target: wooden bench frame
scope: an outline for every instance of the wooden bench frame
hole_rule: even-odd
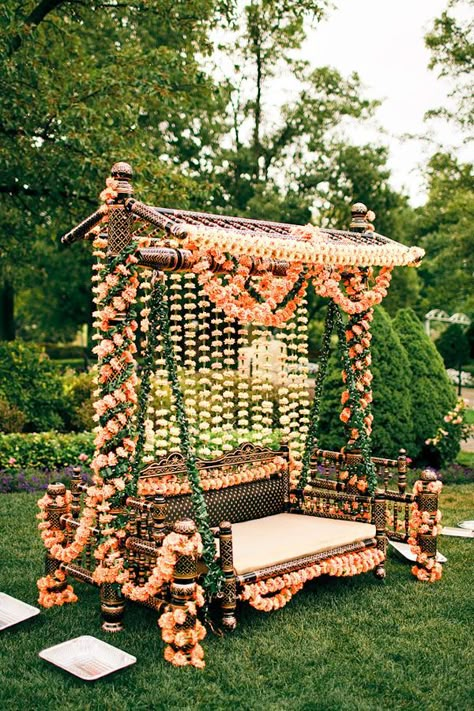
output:
[[[264,479],[206,493],[213,534],[219,539],[220,563],[224,579],[220,600],[223,627],[228,630],[235,629],[237,604],[244,585],[292,572],[335,556],[376,547],[386,555],[387,539],[407,540],[411,504],[416,501],[420,510],[434,512],[438,507],[438,496],[428,491],[426,485],[418,495],[406,493],[406,458],[403,450],[397,460],[373,458],[374,465],[384,484],[373,496],[361,494],[336,477],[341,467],[360,462],[360,455],[315,449],[311,465],[311,477],[305,489],[291,488],[288,471],[278,472],[269,479]],[[359,515],[345,512],[344,504],[358,504],[357,510],[366,512],[366,521],[376,525],[376,537],[362,541],[240,575],[236,575],[233,564],[232,524],[225,515],[217,522],[211,519],[215,510],[219,513],[222,502],[237,503],[241,521],[253,520],[251,497],[259,497],[261,517],[284,512],[348,520],[360,520]],[[125,503],[129,512],[128,535],[123,544],[128,564],[133,569],[137,583],[145,583],[165,535],[171,529],[191,535],[196,529],[188,516],[179,516],[183,502],[189,508],[189,495],[165,497],[161,495],[128,497]],[[218,468],[266,463],[279,456],[289,463],[289,453],[286,445],[277,451],[246,443],[216,460],[197,462],[201,474],[208,475]],[[182,558],[177,561],[174,579],[178,584],[142,604],[159,611],[170,602],[183,604],[183,588],[191,590],[194,583],[204,571],[202,561]],[[48,509],[48,518],[54,527],[66,531],[66,540],[72,538],[79,522],[83,494],[87,488],[78,474],[73,477],[71,485],[72,500],[71,515],[66,515],[53,506]],[[101,584],[101,607],[104,630],[116,631],[122,628],[125,600],[111,584]],[[94,531],[80,562],[65,564],[46,554],[46,571],[49,575],[59,568],[77,580],[92,584],[94,537],[98,532]],[[183,477],[187,471],[182,454],[172,453],[165,458],[146,467],[141,474],[141,480],[171,476]],[[430,556],[436,556],[436,536],[424,535],[419,540],[422,550]],[[269,492],[280,499],[262,504],[261,492]],[[373,571],[380,580],[386,576],[383,560]],[[398,491],[389,490],[388,482],[395,471]],[[55,489],[49,493],[56,495],[63,485],[52,485]]]

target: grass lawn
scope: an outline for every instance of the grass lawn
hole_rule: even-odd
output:
[[[470,425],[474,425],[474,409],[466,409],[465,414],[465,422]]]
[[[449,558],[442,581],[431,586],[414,581],[408,565],[389,557],[387,582],[379,583],[370,573],[351,579],[321,579],[307,586],[281,611],[268,615],[244,607],[237,632],[224,638],[209,636],[204,642],[207,666],[204,671],[171,668],[162,658],[163,647],[153,611],[130,605],[124,632],[114,637],[100,632],[97,589],[75,583],[80,603],[43,612],[33,620],[0,633],[0,710],[41,709],[135,711],[150,709],[176,710],[265,709],[377,710],[381,709],[472,710],[474,654],[472,621],[474,605],[472,580],[474,540],[441,538],[441,550]],[[35,579],[42,574],[43,550],[35,531],[36,495],[28,494],[0,494],[0,590],[35,605]],[[92,634],[126,650],[139,659],[133,667],[94,683],[82,682],[37,657],[39,650],[82,634]],[[441,498],[445,524],[454,524],[464,518],[474,518],[474,484],[446,486]]]

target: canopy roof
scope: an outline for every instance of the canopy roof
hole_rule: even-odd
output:
[[[253,257],[265,257],[290,261],[299,261],[309,264],[374,266],[412,266],[420,263],[425,251],[417,247],[409,247],[370,230],[371,226],[365,219],[360,220],[360,231],[346,231],[265,221],[148,206],[130,200],[131,211],[165,230],[169,234],[182,240],[183,247],[187,248],[227,250],[234,255],[247,255]]]
[[[108,202],[63,237],[63,243],[69,243],[88,236],[89,231],[102,221],[109,210],[121,206],[135,217],[136,224],[132,226],[132,235],[136,238],[149,226],[154,226],[147,258],[152,260],[152,251],[164,248],[182,248],[190,255],[197,252],[226,253],[235,257],[248,256],[254,259],[266,258],[288,263],[297,262],[310,266],[317,265],[370,267],[417,266],[425,253],[423,249],[404,245],[375,232],[370,220],[374,218],[363,203],[356,203],[352,208],[352,220],[349,231],[320,228],[310,225],[305,226],[166,208],[146,205],[132,198],[133,189],[130,183],[133,173],[128,163],[120,162],[112,167],[112,179],[107,180],[113,199],[104,191],[101,198]],[[158,268],[161,257],[156,253],[155,263]]]

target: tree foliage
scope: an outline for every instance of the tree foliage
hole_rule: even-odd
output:
[[[436,348],[444,362],[445,368],[458,368],[467,363],[470,358],[470,345],[465,331],[460,324],[450,324],[442,333],[436,341]]]
[[[65,253],[58,245],[58,235],[96,207],[96,197],[113,162],[125,158],[134,164],[139,182],[151,184],[162,201],[187,207],[206,204],[210,193],[207,162],[220,133],[223,95],[201,67],[197,57],[212,50],[207,38],[220,3],[207,0],[128,2],[69,2],[65,0],[26,2],[7,1],[2,3],[0,44],[2,105],[0,125],[0,254],[2,258],[0,281],[5,287],[28,288],[26,310],[38,305],[41,292],[49,294],[50,336],[69,337],[79,323],[86,321],[90,305],[82,290],[88,283],[89,263],[88,250]]]
[[[472,284],[474,273],[474,252],[472,248],[472,226],[474,219],[474,176],[471,164],[463,164],[451,155],[437,152],[431,159],[428,166],[428,199],[426,205],[417,209],[414,224],[414,231],[419,243],[426,249],[427,255],[419,270],[422,281],[421,298],[424,311],[435,308],[453,312],[458,311],[470,312],[474,310],[474,302],[472,294]]]
[[[472,18],[472,0],[449,0],[447,9],[435,20],[432,28],[425,38],[426,45],[431,52],[430,68],[438,71],[438,76],[451,79],[453,86],[450,96],[454,101],[456,110],[451,110],[446,107],[429,112],[428,116],[441,116],[454,121],[464,129],[472,127],[474,120],[474,105],[472,87],[472,72],[474,68],[474,22]]]
[[[347,143],[345,127],[370,118],[377,103],[366,99],[358,75],[345,76],[331,67],[313,67],[301,59],[300,51],[308,23],[318,22],[330,6],[326,0],[252,0],[240,6],[226,35],[228,73],[224,78],[211,70],[215,60],[210,30],[238,8],[234,0],[185,0],[176,4],[169,0],[76,2],[69,0],[5,0],[0,9],[0,41],[2,105],[0,123],[0,338],[12,338],[14,297],[17,332],[23,338],[46,341],[71,339],[80,324],[90,321],[90,251],[85,244],[70,250],[60,247],[58,236],[96,207],[96,198],[112,163],[121,158],[131,162],[136,172],[136,191],[142,199],[183,208],[200,208],[299,223],[315,221],[344,228],[349,222],[351,201],[362,200],[377,213],[377,230],[402,241],[409,211],[405,197],[390,188],[386,149],[375,145],[358,146]],[[417,294],[416,278],[405,271],[394,279],[404,306]],[[293,90],[281,101],[281,78],[290,77]]]

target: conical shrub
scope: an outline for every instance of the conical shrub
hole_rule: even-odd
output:
[[[438,427],[442,426],[443,419],[456,403],[455,391],[447,376],[443,361],[433,342],[425,332],[422,324],[412,309],[406,308],[398,311],[393,322],[401,342],[405,349],[410,363],[412,378],[411,384],[413,408],[412,416],[415,447],[415,456],[420,459],[426,451],[425,441],[435,435]]]
[[[414,443],[412,421],[412,401],[411,384],[412,378],[409,360],[390,318],[383,308],[379,307],[375,310],[372,325],[372,349],[373,397],[372,410],[374,417],[372,438],[374,455],[397,458],[400,448],[405,448],[412,457],[414,453]],[[324,387],[321,408],[320,434],[319,445],[329,449],[339,449],[345,444],[344,429],[339,417],[341,409],[340,398],[343,387],[341,376],[341,363],[339,353],[333,352],[328,367],[328,373]],[[340,351],[338,343],[334,351]]]

